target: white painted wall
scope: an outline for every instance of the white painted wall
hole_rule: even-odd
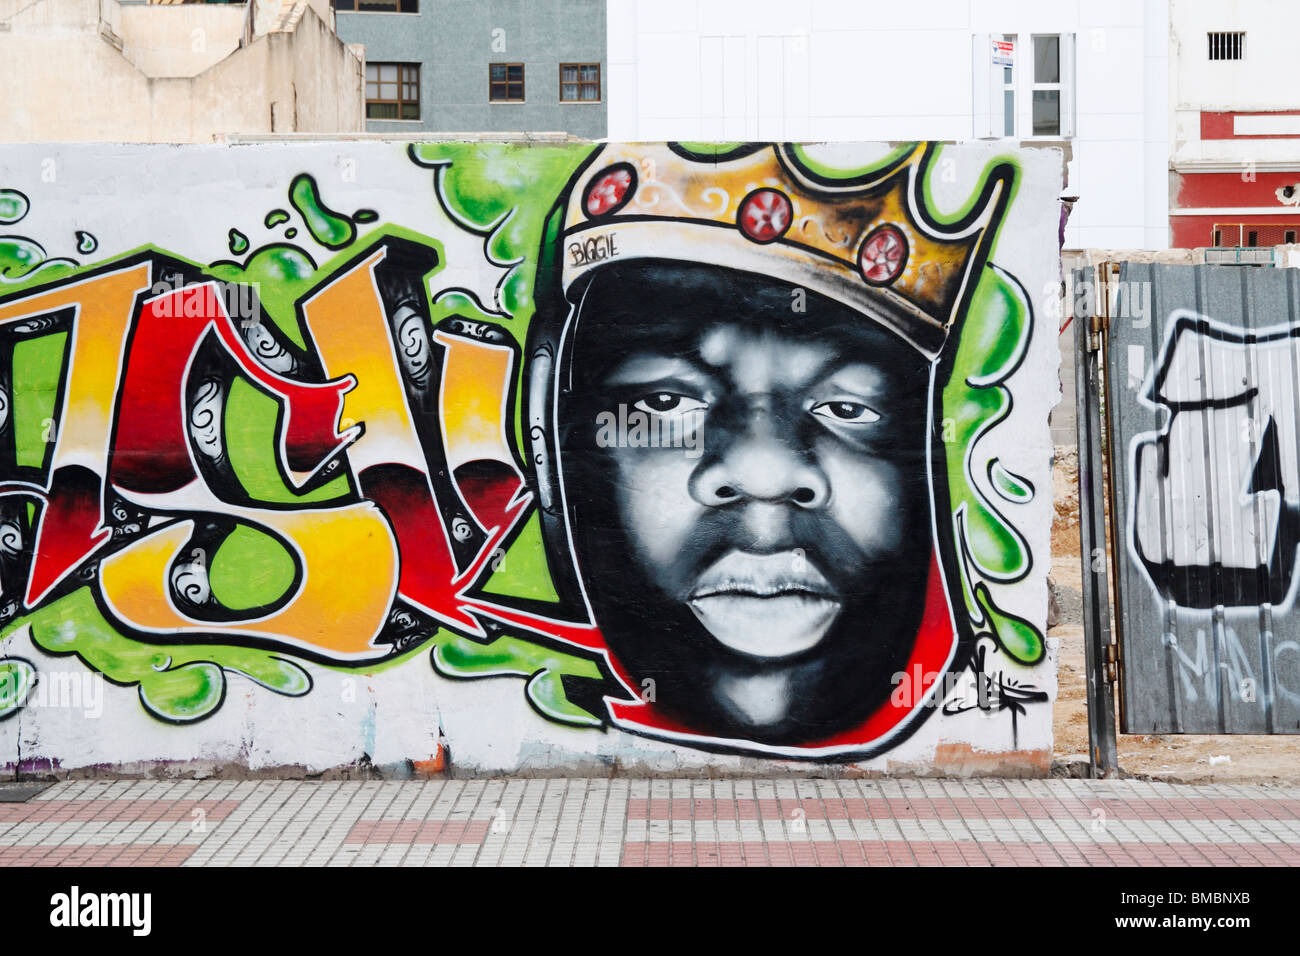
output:
[[[1016,33],[1021,67],[1033,33],[1075,33],[1075,125],[1068,191],[1079,196],[1066,235],[1066,246],[1165,248],[1168,243],[1168,25],[1165,0],[1078,0],[1044,3],[1027,0],[935,0],[906,4],[863,3],[856,0],[809,0],[800,4],[770,0],[610,0],[608,9],[609,131],[610,140],[706,139],[779,140],[847,140],[970,139],[977,134],[975,61],[973,37]],[[1028,70],[1023,68],[1018,127],[1029,129]]]
[[[1195,0],[1170,0],[1171,108],[1173,112],[1173,157],[1177,166],[1235,166],[1251,161],[1261,170],[1280,163],[1292,166],[1300,157],[1300,149],[1294,140],[1200,140],[1200,111],[1249,111],[1292,110],[1300,108],[1295,82],[1296,43],[1294,23],[1297,6],[1287,0],[1238,0],[1209,4]],[[1245,32],[1244,54],[1242,60],[1208,60],[1209,32]],[[1257,131],[1263,133],[1283,131],[1280,126],[1270,125]]]
[[[219,62],[237,49],[243,32],[245,9],[242,5],[218,4],[149,5],[120,6],[120,33],[123,43],[122,54],[141,72],[150,77],[191,77]]]
[[[1170,29],[1174,60],[1174,103],[1177,109],[1232,110],[1296,109],[1297,101],[1295,86],[1296,45],[1295,24],[1296,4],[1287,0],[1228,0],[1209,4],[1201,0],[1170,0]],[[1247,34],[1243,60],[1235,61],[1208,61],[1208,32],[1243,31]]]

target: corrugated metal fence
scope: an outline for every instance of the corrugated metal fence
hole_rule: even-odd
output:
[[[1111,522],[1119,632],[1121,730],[1130,733],[1300,733],[1300,609],[1296,608],[1298,546],[1300,542],[1300,270],[1228,266],[1178,266],[1126,263],[1097,292],[1099,314],[1109,314],[1106,336],[1106,411],[1111,469]],[[1087,290],[1088,273],[1077,272],[1075,288]]]

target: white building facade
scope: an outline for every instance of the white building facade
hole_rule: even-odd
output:
[[[1064,146],[1070,163],[1061,195],[1077,197],[1065,234],[1066,247],[1163,248],[1169,245],[1169,17],[1167,0],[1094,0],[1045,3],[1028,0],[931,0],[907,5],[825,0],[793,4],[774,0],[608,0],[609,136],[611,140],[737,140],[860,141],[997,139]]]

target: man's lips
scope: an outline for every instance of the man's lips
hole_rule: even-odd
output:
[[[792,550],[762,555],[733,549],[703,572],[686,600],[689,607],[714,638],[733,651],[760,658],[779,659],[806,651],[823,639],[843,607],[837,592],[823,574],[802,554]]]
[[[725,554],[701,574],[689,596],[691,600],[722,594],[736,594],[755,597],[771,597],[788,593],[801,593],[837,600],[838,596],[834,588],[818,568],[800,552],[792,550],[760,554],[733,549]]]

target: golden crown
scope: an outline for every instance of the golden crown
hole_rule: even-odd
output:
[[[937,147],[922,143],[899,150],[881,166],[858,176],[823,173],[793,144],[750,144],[717,153],[698,152],[679,144],[607,144],[578,176],[564,217],[562,282],[565,289],[587,272],[615,261],[639,258],[686,260],[768,275],[827,296],[859,310],[901,336],[929,358],[937,358],[960,316],[1004,212],[1014,172],[1008,164],[998,164],[985,173],[980,192],[965,214],[952,223],[935,220],[925,201],[926,174]]]

